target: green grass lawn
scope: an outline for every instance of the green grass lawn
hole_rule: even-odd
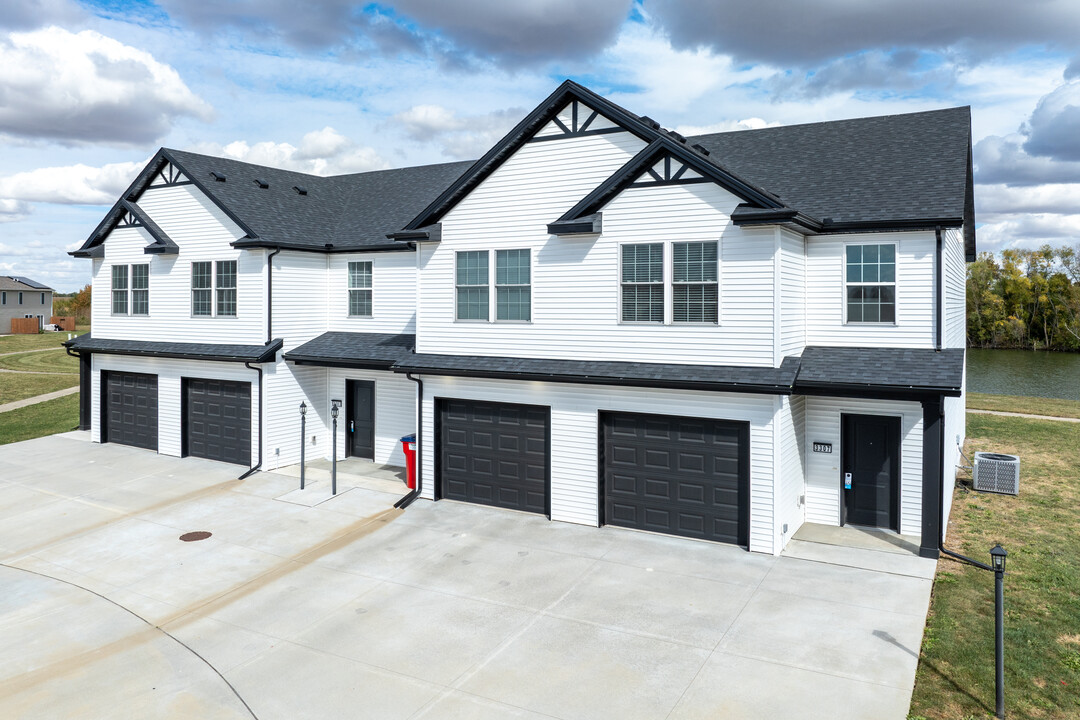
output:
[[[79,374],[79,361],[77,357],[69,356],[65,349],[59,349],[0,356],[0,368],[34,372],[67,373]]]
[[[78,375],[39,375],[8,373],[0,373],[0,404],[16,401],[78,385],[79,381]]]
[[[0,413],[0,445],[72,430],[78,428],[79,406],[79,394],[71,395],[6,412]]]
[[[1019,497],[971,492],[969,482],[956,486],[946,547],[989,563],[988,550],[999,541],[1009,554],[1005,587],[1006,710],[1009,718],[1080,718],[1080,444],[1080,424],[985,415],[969,414],[966,452],[993,451],[1019,455],[1021,459],[1021,484]],[[993,574],[943,558],[939,563],[911,708],[911,717],[965,720],[993,716],[994,705]],[[1001,406],[1003,410],[1017,411],[1016,406]]]
[[[53,347],[60,347],[61,343],[67,340],[68,332],[49,332],[37,334],[23,335],[8,335],[0,337],[0,354]],[[90,331],[90,326],[77,326],[75,334],[82,334]]]
[[[1061,417],[1069,417],[1080,418],[1080,401],[1075,401],[1062,399],[973,393],[968,393],[966,397],[967,407],[971,409],[978,409],[1025,413]]]

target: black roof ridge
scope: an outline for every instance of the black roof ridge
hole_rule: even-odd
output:
[[[748,128],[707,133],[686,136],[687,142],[720,135],[754,134],[787,129],[829,125],[833,126],[843,123],[850,123],[927,115],[954,112],[960,110],[967,110],[970,116],[971,105],[958,106],[903,113],[893,113],[881,115],[863,116],[830,120],[824,120],[786,124],[757,128]]]

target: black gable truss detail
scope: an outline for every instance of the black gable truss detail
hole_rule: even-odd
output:
[[[755,206],[773,210],[786,208],[779,199],[766,191],[748,184],[684,145],[663,135],[654,140],[617,171],[554,222],[547,225],[550,234],[580,234],[587,223],[593,223],[592,215],[598,215],[602,207],[628,187],[639,185],[674,184],[692,181],[672,178],[676,174],[680,175],[690,168],[703,177],[692,182],[713,182]],[[664,160],[666,179],[655,172],[652,167]],[[635,183],[641,177],[648,178],[648,182]]]
[[[150,180],[147,187],[162,187],[180,185],[192,184],[182,171],[172,162],[166,162]]]
[[[439,222],[442,216],[482,181],[492,174],[499,166],[519,148],[532,138],[535,132],[552,120],[567,104],[568,100],[578,99],[647,143],[657,137],[661,132],[645,122],[639,117],[572,81],[567,80],[461,176],[409,223],[402,229],[412,230]]]
[[[555,114],[551,121],[561,129],[561,133],[548,135],[534,136],[525,142],[531,143],[563,139],[575,137],[626,132],[626,128],[620,126],[610,127],[591,127],[597,118],[602,116],[595,110],[575,98],[569,104]],[[560,115],[569,109],[570,119],[569,125],[561,119]]]
[[[165,178],[162,172],[168,165],[173,169],[165,171],[174,178],[186,175],[189,181],[173,181],[170,185],[191,184],[198,188],[251,238],[258,237],[202,183],[192,177],[167,149],[162,148],[143,169],[79,249],[68,253],[75,257],[101,257],[101,251],[91,255],[92,250],[100,245],[125,214],[135,215],[155,240],[147,252],[171,254],[171,249],[156,249],[177,247],[151,219],[135,205],[141,195],[158,179]],[[160,187],[165,183],[153,187]]]

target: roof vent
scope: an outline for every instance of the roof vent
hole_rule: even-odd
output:
[[[655,130],[659,130],[661,128],[660,124],[651,118],[647,116],[641,116],[640,120],[648,126]]]
[[[258,186],[258,187],[262,189],[266,189],[269,187],[269,183],[265,179],[257,178],[253,180]]]
[[[215,171],[211,171],[210,175],[211,174],[217,182],[226,182],[226,175],[222,173]]]
[[[695,144],[690,146],[695,150],[704,155],[708,156],[711,152],[701,144]]]
[[[308,193],[307,189],[303,186],[294,186],[293,189],[300,195],[307,195]]]
[[[686,138],[680,134],[674,131],[669,131],[670,135],[681,144],[686,144]]]

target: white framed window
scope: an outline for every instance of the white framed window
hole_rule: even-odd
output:
[[[531,322],[531,274],[529,249],[496,250],[495,276],[496,298],[496,321]]]
[[[149,264],[135,264],[131,266],[131,315],[149,315]]]
[[[718,272],[718,241],[672,243],[672,323],[684,323],[717,324],[719,317]]]
[[[373,310],[372,283],[373,265],[371,261],[353,261],[348,263],[348,315],[354,317],[371,317]]]
[[[846,323],[859,323],[896,324],[896,260],[897,248],[895,243],[878,244],[850,244],[845,247],[845,319]]]
[[[213,263],[206,261],[200,261],[191,263],[192,316],[212,316],[213,312],[212,297],[212,285]]]
[[[127,265],[113,265],[111,271],[112,305],[112,315],[128,315],[128,302],[129,278]]]
[[[488,321],[490,316],[489,305],[490,280],[489,275],[489,251],[461,251],[456,253],[455,264],[456,311],[455,316],[457,320],[471,320]]]
[[[661,323],[665,322],[664,295],[664,259],[663,243],[645,243],[643,244],[625,244],[620,247],[620,266],[621,302],[620,318],[624,322],[638,322]]]
[[[216,313],[218,317],[225,316],[235,317],[237,313],[237,263],[234,259],[227,261],[217,261],[215,265]]]

